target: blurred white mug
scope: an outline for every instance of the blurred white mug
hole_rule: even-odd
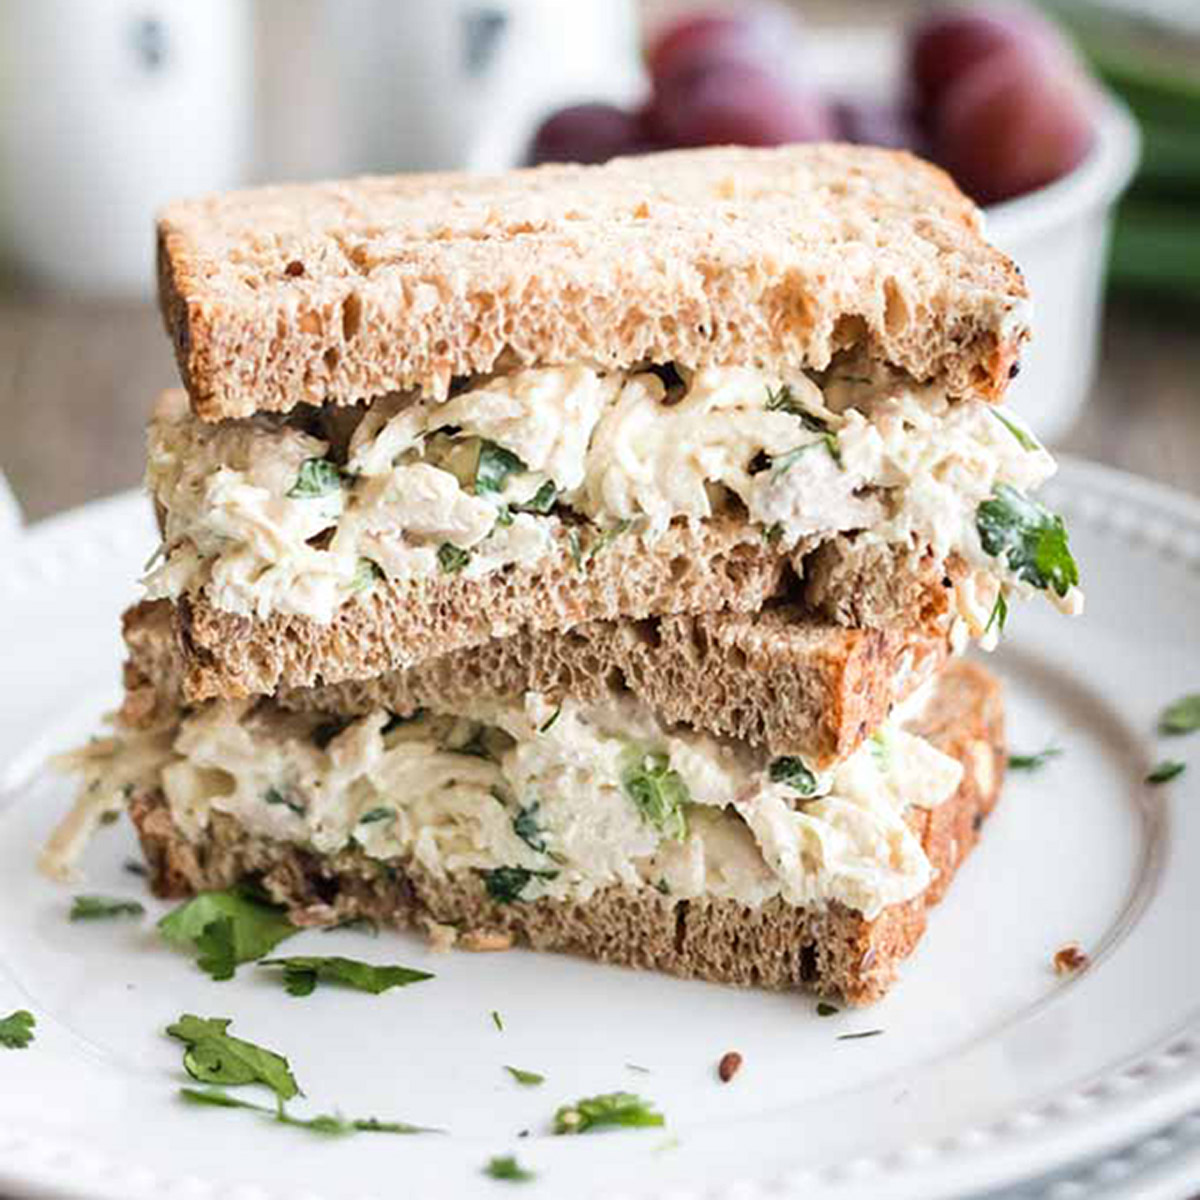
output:
[[[22,273],[55,286],[86,292],[145,293],[151,288],[153,269],[152,216],[172,196],[237,186],[246,179],[250,156],[252,87],[252,12],[244,0],[5,0],[0,5],[0,76],[6,79],[4,120],[0,124],[0,221],[7,253]]]
[[[636,0],[286,0],[260,0],[258,27],[260,85],[256,132],[256,175],[280,179],[325,177],[372,171],[462,168],[500,170],[521,160],[538,119],[560,104],[593,99],[627,100],[636,94],[641,78]]]

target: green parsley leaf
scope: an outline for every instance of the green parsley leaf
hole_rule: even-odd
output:
[[[384,1122],[375,1118],[349,1119],[334,1115],[320,1115],[310,1118],[299,1118],[288,1114],[282,1106],[275,1108],[257,1104],[235,1097],[217,1089],[200,1089],[185,1087],[179,1089],[180,1098],[192,1104],[251,1111],[265,1115],[282,1124],[330,1136],[343,1136],[359,1132],[410,1134],[441,1132],[435,1129],[399,1122]]]
[[[1176,760],[1165,760],[1155,766],[1146,777],[1146,783],[1154,785],[1165,783],[1181,775],[1186,769],[1186,764]]]
[[[512,1155],[501,1157],[492,1157],[483,1169],[483,1173],[494,1179],[515,1182],[525,1182],[536,1178],[535,1173],[521,1166]]]
[[[0,1047],[8,1049],[26,1049],[34,1039],[33,1031],[36,1024],[36,1018],[28,1010],[18,1010],[5,1017],[0,1019]]]
[[[1070,552],[1066,528],[1061,518],[1010,485],[999,484],[993,497],[982,502],[977,509],[976,524],[983,548],[991,556],[1005,558],[1009,569],[1019,579],[1039,589],[1053,589],[1058,596],[1065,596],[1071,587],[1079,583],[1078,567]]]
[[[540,802],[535,802],[527,807],[522,807],[512,821],[513,832],[532,849],[538,853],[546,853],[547,844],[544,832],[537,822],[537,813],[540,807]]]
[[[368,589],[384,577],[384,573],[377,563],[365,557],[360,556],[357,561],[355,572],[351,580],[350,587],[352,592],[357,593]]]
[[[287,807],[293,814],[303,816],[306,810],[303,804],[291,798],[284,792],[274,787],[269,787],[263,794],[262,799],[267,805]]]
[[[615,1092],[578,1100],[575,1104],[559,1107],[554,1118],[554,1134],[580,1134],[604,1127],[659,1127],[665,1124],[664,1117],[653,1110],[653,1104],[631,1093]]]
[[[481,872],[488,895],[493,901],[503,904],[512,903],[523,899],[522,892],[529,882],[533,879],[553,880],[559,873],[555,870],[533,870],[520,867],[505,866]]]
[[[989,410],[995,418],[1001,422],[1026,452],[1034,452],[1040,449],[1038,442],[1022,428],[1007,418],[996,409],[994,408]]]
[[[257,964],[261,967],[283,967],[285,988],[293,996],[311,995],[319,981],[340,983],[355,989],[378,995],[392,988],[405,986],[433,978],[433,974],[397,965],[380,966],[338,956],[294,956],[272,959],[263,959]]]
[[[668,755],[660,752],[647,752],[630,749],[623,754],[622,786],[627,796],[638,809],[644,820],[662,833],[664,837],[682,841],[687,836],[687,825],[684,807],[690,800],[690,793],[681,776],[670,768]]]
[[[838,1014],[840,1010],[835,1005],[822,1001],[817,1004],[816,1012],[819,1017],[826,1017]]]
[[[359,819],[359,824],[372,824],[385,821],[390,822],[394,822],[398,815],[395,809],[385,807],[376,807],[363,814]]]
[[[314,499],[328,495],[340,489],[342,485],[342,473],[336,464],[325,458],[308,458],[301,464],[294,485],[286,494],[289,499]]]
[[[287,1060],[275,1052],[227,1034],[230,1019],[201,1018],[191,1014],[184,1014],[165,1030],[168,1035],[185,1043],[183,1065],[188,1074],[197,1081],[210,1084],[237,1085],[260,1083],[272,1090],[282,1102],[295,1097],[300,1091]]]
[[[1011,770],[1033,772],[1041,769],[1052,759],[1060,756],[1064,753],[1061,747],[1049,746],[1039,752],[1032,754],[1014,754],[1009,756],[1007,767]]]
[[[549,514],[557,501],[558,493],[557,485],[551,480],[547,480],[539,488],[532,498],[522,503],[511,505],[512,509],[517,512],[545,515]]]
[[[527,1086],[538,1086],[545,1082],[545,1076],[541,1074],[505,1065],[504,1069],[520,1084]]]
[[[200,893],[160,920],[158,927],[165,940],[178,949],[199,951],[199,966],[218,980],[231,979],[238,964],[262,958],[283,940],[299,932],[279,909],[249,898],[241,890]]]
[[[1158,726],[1160,734],[1168,736],[1178,736],[1200,731],[1200,693],[1193,693],[1182,697],[1168,706],[1161,714]]]
[[[72,921],[113,918],[123,916],[141,916],[145,911],[144,905],[137,901],[92,894],[75,896],[68,918]]]
[[[1003,633],[1005,628],[1008,614],[1007,600],[1002,589],[997,594],[996,600],[984,630],[985,635],[991,631],[995,624],[998,628],[998,633]]]
[[[503,491],[510,475],[524,472],[527,468],[523,461],[514,453],[489,440],[482,440],[480,446],[475,473],[474,490],[477,495],[487,493],[499,493]]]
[[[470,551],[446,542],[440,545],[437,554],[439,565],[443,573],[450,574],[458,573],[468,565],[471,555]]]
[[[805,796],[812,796],[817,790],[817,778],[799,757],[783,756],[772,761],[768,771],[770,782],[782,783]]]

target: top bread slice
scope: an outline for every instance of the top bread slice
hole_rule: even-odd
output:
[[[452,379],[526,365],[583,362],[615,370],[646,361],[822,370],[841,351],[857,349],[957,395],[1000,396],[1027,332],[1026,288],[1016,267],[982,238],[980,214],[943,172],[906,153],[831,144],[765,149],[714,148],[619,159],[598,167],[550,166],[492,176],[421,174],[263,188],[178,202],[164,209],[158,224],[159,296],[183,379],[197,415],[208,421],[290,410],[299,404],[351,404],[402,388],[444,397]]]

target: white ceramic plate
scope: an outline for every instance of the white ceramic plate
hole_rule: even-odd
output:
[[[1101,468],[1067,463],[1049,499],[1067,514],[1089,594],[1088,616],[1072,623],[1039,602],[1020,607],[994,663],[1008,683],[1014,748],[1060,744],[1066,752],[1039,775],[1012,777],[1001,806],[892,995],[875,1009],[820,1019],[805,996],[755,994],[530,954],[434,956],[416,936],[307,932],[288,944],[289,952],[336,953],[433,969],[436,980],[376,997],[326,988],[299,1000],[250,967],[231,983],[215,983],[158,941],[151,921],[73,925],[64,919],[71,895],[34,874],[35,850],[67,803],[70,789],[38,768],[44,754],[86,734],[117,693],[118,615],[152,539],[142,500],[124,496],[47,523],[7,555],[0,593],[0,1013],[26,1006],[39,1016],[37,1043],[25,1052],[0,1051],[0,1193],[207,1200],[497,1196],[506,1187],[479,1174],[489,1156],[514,1152],[540,1176],[523,1194],[587,1196],[933,1198],[1011,1185],[1132,1141],[1200,1105],[1200,965],[1195,930],[1200,884],[1200,739],[1164,744],[1152,731],[1161,705],[1200,682],[1200,504]],[[234,1018],[234,1031],[288,1055],[307,1096],[295,1111],[375,1115],[443,1127],[447,1136],[323,1139],[243,1114],[180,1104],[180,1048],[160,1033],[182,1011]],[[549,1119],[560,1102],[620,1088],[654,1099],[668,1116],[668,1128],[564,1139],[547,1136]],[[141,883],[120,869],[134,842],[123,824],[102,834],[91,852],[89,889],[137,896]],[[1073,939],[1093,955],[1092,969],[1065,983],[1049,967],[1054,950]],[[1142,784],[1150,764],[1167,755],[1193,758],[1191,773],[1158,790]],[[744,1055],[743,1071],[727,1086],[714,1080],[714,1062],[730,1048]],[[502,1070],[504,1063],[546,1074],[543,1088],[520,1088]],[[869,1040],[837,1040],[840,1033],[883,1029]]]

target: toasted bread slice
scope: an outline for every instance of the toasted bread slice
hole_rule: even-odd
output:
[[[410,862],[376,862],[355,848],[324,857],[292,844],[248,834],[232,817],[216,813],[198,841],[189,841],[174,824],[161,793],[151,790],[133,795],[129,807],[151,870],[151,885],[160,896],[181,896],[254,879],[302,925],[327,925],[361,917],[385,925],[425,927],[456,938],[466,947],[501,948],[523,941],[538,949],[569,951],[597,959],[720,982],[784,989],[804,987],[860,1005],[880,999],[924,932],[928,908],[943,896],[997,799],[1005,767],[1002,705],[998,683],[978,666],[957,661],[945,670],[933,702],[916,729],[965,768],[956,795],[933,809],[909,809],[907,817],[936,873],[925,891],[910,901],[886,908],[873,920],[836,903],[823,908],[795,907],[775,898],[756,908],[734,902],[673,899],[647,887],[636,890],[610,886],[586,901],[538,900],[499,904],[490,899],[476,871],[435,877]]]
[[[275,696],[281,707],[353,716],[382,707],[404,717],[421,707],[449,711],[480,696],[509,697],[535,691],[556,699],[568,695],[584,703],[596,703],[615,692],[629,690],[652,709],[665,726],[684,725],[765,748],[773,755],[798,755],[820,770],[849,755],[897,704],[940,669],[950,651],[944,630],[850,630],[802,616],[783,606],[754,614],[707,614],[691,617],[650,618],[637,622],[588,622],[566,632],[522,632],[437,657],[406,670],[309,689],[288,689]],[[185,689],[185,666],[167,602],[143,602],[126,612],[123,624],[128,654],[124,716],[131,725],[144,725],[181,704]]]
[[[291,409],[299,404],[351,404],[395,390],[416,388],[441,397],[454,377],[484,374],[518,365],[580,362],[621,369],[643,361],[823,369],[838,352],[855,348],[959,395],[999,396],[1026,335],[1026,287],[1012,263],[982,239],[979,213],[945,173],[905,153],[839,145],[805,145],[773,149],[708,148],[617,160],[601,167],[552,166],[494,176],[408,175],[262,188],[178,202],[165,208],[158,225],[159,297],[181,373],[197,414],[209,421]]]

